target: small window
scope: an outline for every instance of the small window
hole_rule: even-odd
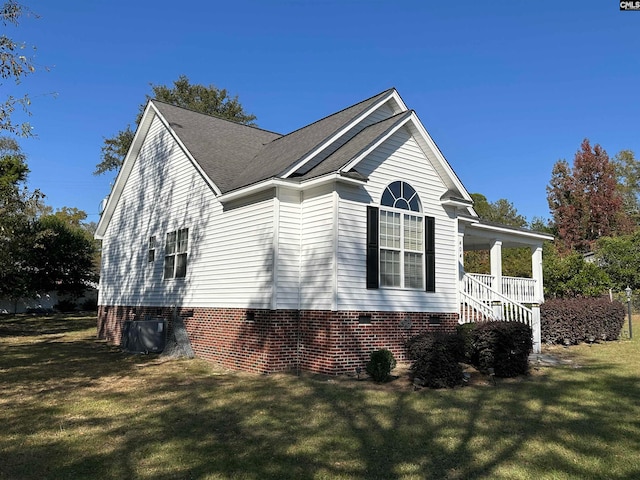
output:
[[[148,263],[151,263],[155,261],[156,238],[157,237],[153,236],[152,235],[149,239],[148,252]]]
[[[182,278],[186,277],[187,265],[188,235],[188,229],[182,229],[167,233],[165,247],[164,270],[164,278]]]

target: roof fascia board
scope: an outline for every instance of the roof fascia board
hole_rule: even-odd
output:
[[[487,236],[491,236],[491,234],[508,235],[519,238],[525,238],[538,241],[553,241],[554,237],[551,235],[539,232],[526,231],[509,228],[508,226],[498,226],[485,224],[479,221],[470,225],[472,228],[478,230],[483,233],[487,234]]]
[[[183,151],[189,160],[212,190],[218,195],[222,192],[215,184],[205,173],[164,117],[159,111],[153,103],[153,101],[149,101],[145,109],[139,126],[134,136],[131,147],[127,153],[110,194],[94,235],[95,239],[102,239],[126,183],[154,119],[158,118],[174,140]]]
[[[352,121],[349,123],[335,134],[328,138],[291,167],[282,174],[281,178],[288,178],[299,169],[314,158],[318,154],[330,145],[378,108],[392,98],[396,100],[405,111],[406,107],[394,88],[388,94],[382,97],[375,103]]]
[[[347,172],[351,170],[367,156],[374,150],[380,146],[380,145],[394,134],[407,123],[411,119],[408,117],[399,122],[394,126],[390,128],[388,132],[381,136],[369,146],[361,152],[355,157],[350,162],[340,169],[341,172]]]
[[[254,184],[250,186],[220,195],[216,198],[222,203],[227,202],[255,194],[268,189],[276,187],[285,187],[299,191],[329,183],[336,182],[358,185],[364,185],[366,181],[343,176],[338,173],[332,173],[301,182],[287,179],[273,178]]]
[[[410,123],[414,126],[433,153],[440,164],[449,177],[452,182],[463,197],[470,204],[464,206],[469,207],[473,204],[473,200],[452,169],[421,123],[416,114],[412,110],[411,115],[391,129],[387,134],[383,136],[341,169],[341,171],[348,171],[352,169],[376,148],[402,127]]]
[[[131,145],[126,155],[121,168],[117,176],[112,189],[108,196],[107,203],[98,223],[94,237],[100,240],[102,239],[126,183],[148,132],[155,117],[160,115],[157,109],[153,106],[152,102],[148,102],[139,125],[136,131]]]
[[[462,195],[464,199],[474,203],[472,198],[446,159],[423,125],[414,110],[412,113],[412,123],[428,147],[433,153],[445,173],[455,187]]]
[[[469,202],[465,200],[446,199],[441,201],[442,205],[467,208],[473,206]]]

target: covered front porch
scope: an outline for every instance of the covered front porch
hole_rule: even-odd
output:
[[[534,352],[539,353],[541,345],[540,316],[539,306],[544,300],[542,257],[542,242],[553,240],[552,236],[538,232],[487,222],[474,217],[458,217],[459,251],[459,269],[460,323],[497,320],[525,322],[532,328]],[[521,277],[503,276],[502,248],[520,248],[529,247],[531,254],[531,278]],[[464,251],[489,250],[490,266],[490,274],[483,274],[466,272],[464,265]]]

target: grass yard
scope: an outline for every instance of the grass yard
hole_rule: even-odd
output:
[[[225,372],[199,360],[163,360],[155,356],[129,356],[95,339],[95,317],[0,318],[0,479],[284,479],[421,479],[428,478],[471,479],[625,479],[640,478],[640,319],[635,322],[636,339],[548,350],[568,362],[560,366],[539,366],[525,379],[484,382],[452,390],[414,390],[404,376],[382,387],[367,381],[310,376],[278,375],[262,376]]]

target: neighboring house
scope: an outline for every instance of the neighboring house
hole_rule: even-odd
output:
[[[396,89],[390,89],[284,136],[150,100],[100,220],[95,237],[102,239],[102,270],[99,296],[98,335],[118,345],[124,321],[152,317],[183,318],[195,355],[237,369],[266,373],[294,369],[326,373],[349,373],[365,364],[373,350],[389,347],[400,361],[406,359],[404,344],[408,337],[427,330],[451,330],[460,322],[495,318],[516,319],[533,325],[535,347],[539,349],[539,303],[543,302],[541,244],[551,236],[483,222],[475,214],[470,196],[413,111],[408,110]],[[502,277],[501,247],[530,247],[532,252],[532,279]],[[464,249],[491,249],[491,275],[465,275],[462,263]]]
[[[16,300],[0,296],[0,314],[39,313],[50,312],[55,310],[60,302],[65,302],[76,305],[78,310],[82,310],[86,305],[95,310],[98,295],[97,284],[92,283],[86,289],[81,296],[77,297],[70,295],[58,295],[57,291],[53,291],[37,294],[31,298],[21,298]]]

